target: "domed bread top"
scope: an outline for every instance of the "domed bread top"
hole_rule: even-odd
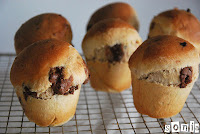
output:
[[[91,77],[90,82],[91,86],[96,90],[111,92],[120,92],[130,87],[131,83],[131,75],[130,70],[128,66],[128,61],[133,52],[137,49],[140,44],[141,44],[142,40],[135,28],[126,22],[118,18],[112,18],[108,19],[105,19],[98,22],[88,31],[84,38],[82,42],[82,47],[87,63],[89,69],[91,73]]]
[[[175,68],[183,68],[188,66],[189,64],[190,66],[198,64],[199,62],[199,56],[197,51],[194,46],[187,41],[178,37],[169,35],[164,35],[160,36],[156,36],[149,39],[143,42],[141,46],[135,51],[129,60],[129,67],[132,69],[139,69],[139,75],[151,73],[149,72],[155,72],[161,70],[167,70]]]
[[[95,24],[100,21],[105,19],[114,18],[119,18],[127,22],[138,30],[139,30],[139,22],[137,16],[137,14],[135,10],[129,4],[125,3],[117,2],[119,3],[112,3],[101,8],[96,11],[95,12],[91,17],[89,22],[88,23],[87,27],[87,31]]]
[[[153,18],[153,19],[150,26],[150,31],[148,36],[151,37],[159,35],[174,35],[184,39],[188,41],[194,45],[199,51],[200,49],[200,23],[198,19],[191,13],[190,14],[190,10],[184,11],[186,10],[180,10],[176,8],[175,9],[166,11],[161,13]]]
[[[88,31],[83,40],[82,45],[82,46],[86,59],[90,59],[97,58],[98,56],[102,56],[102,54],[100,55],[99,54],[97,55],[96,53],[102,50],[106,49],[106,47],[114,47],[115,45],[122,46],[127,55],[128,60],[130,56],[137,47],[141,44],[142,40],[135,28],[133,27],[129,24],[119,19],[105,19],[107,20],[103,20],[97,23]]]
[[[29,87],[31,92],[43,92],[47,90],[52,84],[55,79],[51,77],[56,77],[60,75],[60,71],[61,71],[63,79],[65,80],[69,80],[72,82],[72,86],[75,86],[84,83],[84,82],[88,77],[88,70],[82,58],[79,54],[74,47],[73,47],[68,43],[67,42],[54,39],[47,39],[49,40],[45,40],[37,42],[25,48],[15,59],[11,69],[10,78],[12,83],[14,87],[27,85],[25,86]]]
[[[117,48],[122,48],[124,53],[124,60],[127,61],[140,44],[141,44],[142,40],[137,31],[130,25],[124,21],[123,21],[119,19],[107,19],[101,21],[97,23],[88,31],[83,40],[82,44],[82,48],[86,59],[98,59],[105,60],[108,55],[104,53],[106,53],[107,48],[112,48],[118,50]],[[121,52],[121,50],[118,51]]]
[[[124,21],[123,21],[119,19],[108,19],[106,20],[100,21],[97,25],[93,25],[95,26],[89,30],[86,35],[85,38],[87,38],[91,36],[93,36],[104,33],[108,31],[113,28],[130,28],[135,30],[136,29],[129,24]]]
[[[44,13],[46,14],[41,14],[34,17],[25,22],[18,30],[16,33],[14,38],[15,42],[15,49],[17,54],[18,54],[26,47],[30,45],[35,42],[42,40],[53,38],[61,40],[66,41],[69,43],[71,43],[72,37],[72,32],[70,24],[64,17],[58,14],[52,13]]]

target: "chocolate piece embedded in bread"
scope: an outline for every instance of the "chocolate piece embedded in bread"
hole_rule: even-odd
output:
[[[47,40],[39,41],[25,48],[16,58],[13,63],[10,74],[10,80],[14,87],[23,109],[25,113],[29,120],[34,122],[40,126],[56,126],[61,125],[70,120],[74,116],[76,109],[76,107],[79,97],[81,86],[89,77],[89,72],[87,71],[87,67],[82,58],[79,54],[74,47],[73,47],[68,43],[64,41],[53,39],[49,39]]]
[[[150,38],[142,43],[142,45],[134,52],[129,61],[129,66],[131,71],[132,79],[132,83],[133,95],[134,103],[136,108],[139,113],[148,115],[154,118],[167,118],[175,115],[179,113],[183,107],[188,96],[194,84],[198,77],[199,73],[199,54],[196,48],[192,44],[185,40],[181,38],[175,36],[167,35],[162,35]]]
[[[84,38],[82,43],[82,47],[87,63],[91,75],[90,79],[90,83],[92,87],[96,90],[111,92],[120,92],[130,87],[131,83],[131,76],[130,71],[128,67],[128,61],[131,55],[138,47],[142,41],[136,29],[126,22],[119,19],[105,19],[95,24],[87,33]]]
[[[72,85],[73,78],[71,75],[68,79],[64,79],[64,75],[63,73],[64,67],[54,67],[56,68],[51,68],[49,74],[49,80],[52,84],[51,88],[52,88],[55,94],[68,94],[69,90],[70,92],[70,88]],[[71,89],[71,92],[69,93],[73,93]],[[71,88],[73,89],[75,88]]]
[[[111,47],[109,46],[107,46],[105,52],[107,53],[105,53],[108,59],[108,60],[110,63],[115,62],[120,62],[122,59],[124,55],[123,45],[121,44],[117,44]]]
[[[192,74],[193,72],[192,67],[186,67],[182,69],[181,68],[180,75],[180,82],[181,80],[180,88],[185,88],[187,85],[188,84],[192,82]]]

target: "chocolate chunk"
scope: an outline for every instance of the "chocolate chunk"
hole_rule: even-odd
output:
[[[38,94],[36,93],[38,92],[31,92],[29,87],[24,85],[24,84],[22,85],[24,89],[23,94],[26,101],[27,101],[28,96],[32,96],[33,98],[42,99],[46,99],[50,96],[54,94],[60,94],[62,95],[67,93],[68,94],[73,94],[74,92],[74,90],[78,89],[78,86],[72,86],[73,77],[71,75],[68,79],[64,79],[64,77],[63,73],[64,67],[54,67],[56,68],[51,68],[49,72],[49,80],[52,84],[51,89],[52,87],[51,91],[47,90],[45,92]],[[53,92],[52,90],[53,88]]]
[[[25,101],[26,99],[26,102],[29,94],[28,90],[29,91],[28,87],[25,86],[24,89],[23,93]]]
[[[106,46],[106,50],[105,53],[108,58],[108,60],[110,63],[115,62],[120,62],[124,55],[123,46],[122,44],[117,44],[112,47],[108,46],[107,48]]]
[[[190,7],[189,9],[188,7],[187,12],[191,12]]]
[[[58,94],[62,95],[70,91],[70,87],[72,86],[73,77],[71,75],[68,79],[64,79],[64,77],[63,73],[64,67],[54,67],[56,68],[51,68],[49,74],[49,80],[52,84],[51,88],[53,89],[54,93],[54,94]]]
[[[188,84],[192,82],[192,71],[193,73],[192,67],[186,67],[182,69],[181,68],[180,75],[180,82],[181,80],[180,88],[185,88],[187,85]]]
[[[69,88],[70,88],[72,84],[73,78],[71,75],[69,79],[58,79],[58,80],[56,84],[56,88],[53,89],[56,94],[64,94],[70,90]]]
[[[186,42],[183,42],[179,44],[184,47],[188,45],[187,44]]]
[[[27,101],[28,96],[33,96],[31,97],[37,98],[37,93],[35,92],[31,92],[29,87],[25,86],[23,86],[24,89],[23,94],[26,101]]]
[[[76,86],[71,86],[69,90],[70,91],[64,94],[65,95],[70,94],[74,94],[74,91],[78,89],[78,85]]]
[[[52,83],[56,83],[56,82],[58,78],[59,77],[63,78],[63,73],[62,75],[63,67],[54,67],[56,68],[52,68],[49,73],[49,81]]]
[[[52,89],[48,89],[44,92],[40,93],[35,92],[31,92],[29,87],[28,86],[24,86],[24,83],[23,85],[24,91],[23,92],[24,98],[27,102],[27,98],[30,96],[37,99],[41,99],[45,100],[51,98],[51,97],[53,94],[53,90]],[[21,101],[21,99],[19,96],[19,100],[22,105],[23,105]]]

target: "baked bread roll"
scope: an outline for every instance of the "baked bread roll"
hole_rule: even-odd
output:
[[[82,43],[82,47],[87,63],[88,67],[90,71],[90,81],[91,85],[94,89],[103,91],[112,92],[119,92],[130,87],[131,85],[131,77],[130,70],[128,66],[128,60],[132,54],[142,42],[140,37],[136,30],[132,26],[125,22],[119,19],[107,19],[99,22],[94,25],[87,33],[84,38]]]
[[[189,9],[187,11],[183,10],[180,10],[176,8],[173,10],[165,11],[154,17],[151,23],[148,36],[151,37],[159,35],[172,35],[177,36],[186,40],[193,44],[198,50],[200,53],[200,23],[198,19],[191,13]]]
[[[88,78],[88,70],[82,58],[76,50],[71,45],[66,42],[53,39],[49,39],[47,40],[39,41],[25,48],[16,58],[12,66],[10,74],[10,78],[11,82],[14,87],[22,107],[25,113],[29,120],[35,123],[40,126],[56,126],[61,125],[70,120],[74,116],[77,104],[82,83],[86,82]]]
[[[66,41],[69,43],[71,43],[72,37],[72,32],[70,24],[64,17],[58,14],[52,13],[44,13],[46,14],[41,14],[34,17],[25,22],[18,30],[15,35],[14,39],[16,54],[18,54],[26,47],[30,45],[35,42],[42,40],[53,38],[60,40]]]
[[[196,49],[188,42],[178,37],[168,35],[164,35],[160,36],[153,37],[147,40],[134,52],[129,61],[129,66],[131,71],[132,79],[132,90],[134,102],[136,108],[139,113],[147,115],[154,118],[167,118],[175,115],[179,113],[183,107],[186,100],[194,84],[198,77],[199,73],[199,55]]]
[[[119,18],[125,21],[134,27],[138,32],[139,28],[139,23],[138,19],[137,14],[133,7],[126,3],[121,3],[121,2],[119,3],[112,3],[101,8],[94,12],[89,21],[87,27],[87,31],[96,23],[104,19],[113,18]]]

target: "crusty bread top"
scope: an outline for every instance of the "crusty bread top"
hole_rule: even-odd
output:
[[[113,18],[109,19],[103,20],[95,24],[87,33],[85,37],[86,38],[88,38],[92,36],[104,33],[108,31],[113,28],[127,28],[136,29],[129,24],[124,21],[123,21],[119,19],[111,19]]]
[[[76,50],[76,49],[66,42],[54,39],[47,39],[49,40],[45,40],[37,42],[25,48],[15,59],[12,66],[10,74],[10,79],[14,87],[26,85],[30,88],[31,92],[43,92],[48,89],[51,85],[50,81],[49,80],[49,72],[51,68],[58,67],[64,67],[64,78],[67,79],[71,76],[73,77],[73,81],[72,84],[73,86],[81,84],[87,79],[87,68],[82,58]]]
[[[125,3],[117,2],[119,3],[112,3],[101,8],[96,11],[95,12],[91,17],[90,21],[88,22],[87,29],[88,30],[96,23],[101,20],[111,18],[119,18],[127,22],[131,25],[135,27],[138,31],[139,27],[139,23],[137,17],[137,15],[134,9],[129,4]]]
[[[174,68],[179,68],[179,69],[184,67],[191,66],[199,64],[199,55],[195,47],[191,44],[183,39],[180,38],[175,36],[167,35],[163,35],[161,36],[156,36],[149,39],[142,43],[142,45],[134,52],[129,61],[129,66],[132,70],[134,67],[137,71],[138,68],[143,74],[151,73],[149,72],[155,72],[161,70],[168,70]]]
[[[200,48],[200,23],[198,19],[191,13],[184,10],[180,10],[175,8],[176,9],[166,11],[159,14],[160,15],[155,16],[151,23],[149,37],[155,36],[163,34],[175,35],[184,39],[188,41],[194,45],[196,47],[198,43],[198,47]],[[154,29],[154,25],[159,25],[158,29]],[[159,33],[157,32],[160,31]]]
[[[131,55],[136,48],[141,44],[142,40],[135,28],[131,26],[131,25],[120,19],[105,19],[107,20],[103,20],[95,24],[87,33],[84,38],[82,42],[82,46],[84,54],[87,57],[85,58],[90,58],[94,56],[95,54],[95,49],[100,49],[106,46],[113,46],[117,44],[122,44],[122,45],[127,47],[128,52],[128,55]]]
[[[52,13],[44,13],[46,14],[41,14],[34,17],[25,22],[18,30],[15,35],[14,40],[15,38],[15,45],[16,53],[18,54],[26,47],[37,41],[46,39],[53,38],[61,40],[66,41],[69,43],[71,43],[72,37],[72,33],[70,24],[67,20],[67,19],[62,16],[58,14]]]

